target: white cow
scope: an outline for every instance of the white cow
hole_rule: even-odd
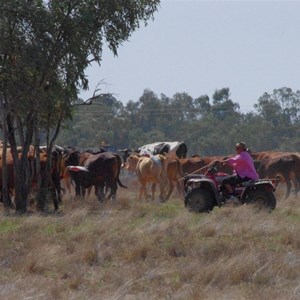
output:
[[[162,154],[169,158],[185,158],[187,154],[187,147],[185,143],[183,142],[176,141],[172,142],[158,142],[144,145],[138,148],[138,150],[141,155],[151,155]]]

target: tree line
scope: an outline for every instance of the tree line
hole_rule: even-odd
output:
[[[124,104],[112,95],[99,95],[91,105],[76,106],[72,113],[73,119],[66,122],[57,140],[58,144],[64,146],[95,147],[101,146],[102,143],[110,145],[110,149],[114,151],[126,148],[135,149],[144,144],[160,141],[184,141],[188,145],[188,155],[222,155],[232,153],[233,147],[237,141],[244,141],[255,151],[269,150],[284,151],[300,151],[300,91],[294,92],[291,88],[283,87],[284,88],[275,89],[270,93],[265,92],[257,101],[252,112],[242,113],[238,102],[234,102],[231,98],[229,88],[216,89],[212,97],[204,95],[194,99],[187,93],[176,93],[172,98],[162,94],[158,96],[153,91],[145,89],[138,101],[130,101]]]

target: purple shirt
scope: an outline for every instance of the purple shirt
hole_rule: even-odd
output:
[[[252,157],[250,155],[247,151],[242,151],[241,153],[237,155],[232,158],[228,159],[228,162],[230,165],[241,178],[243,178],[247,177],[254,180],[258,179],[259,177],[255,169]]]

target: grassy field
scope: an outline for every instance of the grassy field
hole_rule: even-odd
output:
[[[182,200],[174,197],[166,203],[137,202],[135,192],[119,189],[119,197],[116,203],[108,203],[100,205],[94,197],[84,200],[75,200],[66,196],[60,214],[43,216],[33,212],[25,217],[5,216],[2,211],[0,219],[0,299],[123,299],[127,300],[142,299],[256,299],[300,299],[300,198],[292,197],[284,201],[280,190],[276,191],[278,200],[277,208],[271,213],[256,210],[250,206],[228,207],[216,208],[209,214],[194,214],[185,209]]]

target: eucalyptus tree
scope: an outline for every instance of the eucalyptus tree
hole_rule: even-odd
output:
[[[226,116],[225,115],[231,114],[232,115],[238,113],[238,111],[240,107],[238,103],[232,101],[230,97],[230,89],[228,88],[223,88],[218,90],[215,90],[215,91],[212,97],[213,99],[212,107],[212,111],[217,118],[222,119]]]
[[[211,109],[212,105],[211,105],[209,96],[207,95],[202,95],[194,100],[194,103],[196,111],[196,118],[199,119],[204,116],[211,114]]]
[[[115,132],[117,128],[126,129],[126,127],[122,121],[123,104],[110,94],[103,94],[93,98],[93,102],[88,105],[87,104],[74,107],[74,112],[72,120],[66,122],[66,126],[61,130],[60,135],[57,139],[58,144],[65,146],[94,147],[99,145],[103,140],[111,144],[118,144],[120,136],[115,137]]]
[[[284,87],[279,89],[274,89],[272,93],[265,93],[258,99],[258,103],[254,106],[260,116],[268,122],[269,131],[271,132],[268,139],[271,143],[270,146],[282,149],[291,144],[296,145],[297,143],[299,127],[300,115],[300,91],[293,92],[291,88]]]
[[[103,46],[107,46],[116,55],[119,46],[128,39],[133,31],[139,28],[140,24],[147,24],[159,6],[160,0],[146,0],[142,1],[122,0],[51,0],[47,1],[37,0],[0,0],[0,88],[0,99],[5,103],[6,115],[3,125],[7,127],[7,136],[12,150],[15,170],[15,194],[16,210],[20,213],[26,212],[27,208],[28,180],[29,181],[27,153],[35,135],[38,140],[40,130],[55,127],[55,135],[49,139],[49,149],[54,141],[59,131],[60,125],[64,120],[70,117],[72,106],[78,102],[77,96],[80,89],[88,89],[88,81],[85,75],[86,68],[93,62],[101,64]],[[17,154],[17,145],[21,145],[24,149],[20,158]]]
[[[172,101],[170,106],[173,110],[174,108],[173,117],[177,118],[178,121],[182,122],[182,123],[191,121],[191,120],[195,119],[196,115],[193,98],[189,95],[187,93],[183,92],[184,93],[177,93],[172,97]]]
[[[161,112],[162,114],[162,106],[159,97],[152,91],[148,89],[145,89],[142,95],[139,99],[139,113],[141,117],[139,126],[142,128],[144,132],[148,132],[154,129],[158,126],[161,116],[162,118]]]

